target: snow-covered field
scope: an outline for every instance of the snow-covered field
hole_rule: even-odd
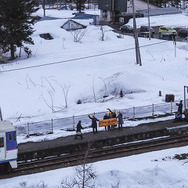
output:
[[[181,154],[187,151],[188,147],[182,147],[180,148],[170,149],[166,150],[158,151],[137,155],[110,160],[98,162],[92,164],[96,175],[96,177],[94,180],[96,188],[157,188],[188,188],[188,159],[180,161],[174,158],[176,154]],[[49,188],[61,188],[61,181],[66,178],[75,177],[76,175],[73,167],[67,168],[55,170],[47,172],[35,174],[8,179],[0,180],[1,188],[44,188],[46,185]]]
[[[175,47],[172,41],[164,41],[156,39],[149,40],[144,38],[139,39],[142,62],[143,66],[139,66],[135,64],[134,38],[122,35],[122,39],[117,37],[118,34],[113,32],[111,27],[104,26],[104,41],[101,41],[101,31],[99,26],[88,25],[84,36],[79,43],[73,42],[73,37],[71,33],[60,28],[66,20],[72,16],[72,11],[48,10],[46,14],[49,16],[57,17],[62,19],[49,20],[37,22],[34,27],[35,31],[33,38],[35,45],[29,46],[34,54],[28,60],[22,51],[22,58],[8,64],[0,66],[1,75],[0,78],[0,83],[3,87],[0,93],[1,102],[0,104],[4,119],[9,119],[15,124],[20,124],[23,122],[32,121],[62,117],[105,111],[107,107],[113,109],[129,108],[129,107],[155,104],[163,102],[166,94],[174,94],[177,101],[183,98],[183,86],[187,84],[188,67],[187,66],[187,44],[182,42],[177,42],[175,54]],[[187,16],[183,15],[172,15],[151,17],[151,25],[171,25],[188,26]],[[54,40],[45,40],[39,37],[39,34],[48,32],[53,36]],[[147,24],[147,18],[137,18],[138,26]],[[98,102],[102,100],[104,95],[108,95],[112,99],[104,103]],[[119,95],[121,88],[124,93],[124,97],[120,99]],[[67,91],[67,109],[65,102],[65,94]],[[159,91],[162,91],[162,97],[159,97]],[[78,100],[82,100],[82,104],[77,104]],[[42,9],[38,14],[42,16]],[[92,14],[99,14],[95,10]],[[52,113],[52,106],[55,113]],[[19,122],[17,117],[21,117]]]
[[[86,31],[82,40],[78,43],[73,42],[73,37],[71,33],[60,28],[72,15],[72,11],[47,10],[46,15],[61,19],[39,21],[35,24],[33,37],[35,45],[29,46],[33,53],[32,57],[27,59],[23,53],[21,58],[0,67],[0,84],[2,87],[0,94],[3,119],[10,120],[16,125],[29,121],[48,120],[52,118],[65,117],[72,117],[73,115],[92,114],[90,113],[105,111],[107,107],[113,109],[119,109],[145,105],[155,104],[163,102],[166,94],[174,94],[177,101],[183,98],[183,86],[187,85],[188,77],[188,68],[187,55],[188,45],[184,42],[177,42],[176,47],[172,41],[164,41],[156,39],[149,40],[144,38],[139,38],[141,57],[143,66],[135,65],[134,39],[129,36],[116,37],[120,35],[113,32],[111,27],[104,26],[104,41],[101,41],[102,34],[99,26],[90,25],[88,20],[81,23],[88,24]],[[128,188],[173,188],[188,187],[188,182],[187,178],[188,174],[187,161],[178,161],[172,158],[177,153],[185,153],[188,147],[160,151],[111,160],[99,162],[93,164],[96,170],[97,177],[95,181],[96,188],[109,188],[113,187]],[[40,187],[39,183],[43,182],[51,188],[59,187],[62,179],[67,176],[73,176],[73,168],[67,168],[33,175],[14,178],[6,180],[0,180],[0,188],[11,188],[24,187],[24,182],[27,182],[26,187]],[[188,27],[188,17],[182,13],[178,15],[171,15],[151,17],[151,26],[162,25]],[[49,33],[53,36],[54,40],[44,40],[38,36],[42,33]],[[147,18],[137,18],[137,25],[147,25]],[[111,100],[102,103],[100,102],[104,95],[108,95]],[[85,13],[99,14],[99,12],[90,10]],[[120,99],[119,94],[122,89],[124,93],[124,97]],[[65,96],[67,91],[67,107],[66,109]],[[43,12],[41,9],[37,14],[41,16]],[[157,94],[162,90],[162,98]],[[77,104],[78,100],[82,100],[82,104]],[[18,117],[21,117],[18,122]]]

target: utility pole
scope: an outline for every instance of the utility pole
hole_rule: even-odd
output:
[[[148,14],[148,20],[149,34],[149,40],[151,40],[151,34],[150,23],[150,19],[149,6],[149,0],[147,0],[147,4]]]
[[[187,98],[186,94],[188,93],[188,86],[184,86],[184,110],[188,109],[187,108]]]
[[[140,65],[141,67],[142,65],[141,58],[139,46],[138,35],[136,24],[135,12],[134,1],[135,0],[132,0],[132,4],[133,18],[133,24],[134,32],[135,46],[136,59],[136,63]]]
[[[0,106],[0,121],[3,121],[2,113],[1,108]]]
[[[46,4],[46,0],[43,0],[43,4],[42,5],[43,9],[44,17],[46,16],[45,9]]]
[[[176,40],[175,35],[172,35],[173,42],[174,46],[174,55],[176,58]]]

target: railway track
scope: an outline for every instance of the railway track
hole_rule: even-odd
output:
[[[18,161],[18,168],[14,170],[9,174],[0,174],[0,179],[14,177],[22,175],[30,174],[61,168],[79,165],[83,164],[83,161],[86,161],[86,163],[90,163],[102,160],[113,159],[115,158],[129,156],[142,153],[171,148],[183,146],[188,145],[188,134],[184,135],[177,136],[169,137],[171,136],[160,137],[153,139],[144,140],[126,143],[117,145],[109,146],[97,149],[92,148],[92,143],[88,143],[88,147],[87,150],[77,153],[70,154],[68,153],[61,154],[60,156],[49,156],[48,158],[36,160],[25,162]]]

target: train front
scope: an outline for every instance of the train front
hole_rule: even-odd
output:
[[[0,166],[3,166],[7,171],[11,171],[12,169],[17,168],[17,160],[18,150],[16,138],[16,132],[15,128],[11,122],[7,121],[0,121]]]

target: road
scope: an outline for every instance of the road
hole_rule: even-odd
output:
[[[154,29],[155,33],[153,36],[153,38],[159,39],[159,34],[158,29],[159,31],[159,26],[153,26],[155,27],[151,27]],[[119,28],[115,28],[115,30],[114,31],[120,34],[126,35],[133,36],[133,33],[127,33],[119,31]],[[176,41],[181,42],[183,41],[184,37],[181,37],[177,35],[176,38],[175,36]],[[180,28],[173,28],[178,32]],[[139,29],[137,29],[138,35],[139,33]],[[165,38],[161,39],[164,40],[165,40]],[[167,38],[166,40],[168,40]]]

